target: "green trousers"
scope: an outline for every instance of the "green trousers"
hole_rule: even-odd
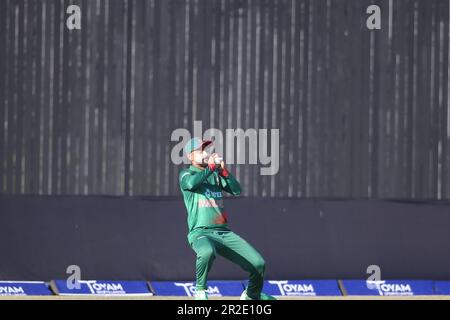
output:
[[[265,267],[265,262],[261,255],[246,241],[238,235],[229,230],[207,229],[199,229],[192,232],[189,236],[191,240],[191,246],[196,253],[196,288],[202,290],[207,290],[207,277],[216,256],[220,255],[236,264],[249,273],[249,280],[247,290],[247,295],[253,299],[259,299],[262,290]]]

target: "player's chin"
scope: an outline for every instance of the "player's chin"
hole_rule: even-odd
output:
[[[204,168],[205,168],[209,165],[208,164],[203,162],[204,163],[200,163],[197,165],[199,165]]]

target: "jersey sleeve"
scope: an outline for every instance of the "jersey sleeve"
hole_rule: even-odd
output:
[[[225,169],[220,172],[219,177],[220,175],[220,180],[221,188],[227,192],[233,195],[240,195],[241,193],[241,188],[240,184],[234,176],[229,172]]]
[[[185,190],[192,191],[198,188],[212,172],[212,170],[208,167],[205,168],[205,169],[200,172],[192,172],[188,170],[182,170],[179,175],[179,183],[182,190]]]

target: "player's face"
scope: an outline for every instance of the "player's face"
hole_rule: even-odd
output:
[[[206,167],[207,165],[206,160],[208,156],[208,154],[206,151],[202,150],[194,150],[190,155],[190,159],[193,164],[199,165],[203,167]]]

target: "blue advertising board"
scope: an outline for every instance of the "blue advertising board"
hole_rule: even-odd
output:
[[[341,292],[339,288],[337,280],[269,280],[264,282],[263,292],[275,296],[342,296]]]
[[[434,286],[433,281],[427,280],[387,280],[379,281],[357,280],[343,280],[342,282],[344,290],[347,295],[366,296],[370,295],[377,296],[400,296],[423,295],[434,295]]]
[[[170,281],[153,281],[149,283],[154,294],[160,296],[193,296],[195,293],[195,282],[188,282],[178,281],[174,282]],[[242,293],[244,288],[241,281],[208,281],[208,287],[207,291],[209,296],[240,296]]]
[[[435,295],[450,295],[450,281],[435,281],[434,284]]]
[[[80,280],[76,283],[69,282],[65,280],[56,280],[52,282],[55,287],[55,290],[58,295],[106,295],[125,296],[130,295],[139,296],[152,295],[152,294],[146,282],[140,281],[109,281],[87,280]]]
[[[0,281],[0,296],[15,296],[38,295],[51,295],[53,294],[48,286],[45,282],[39,281]]]

